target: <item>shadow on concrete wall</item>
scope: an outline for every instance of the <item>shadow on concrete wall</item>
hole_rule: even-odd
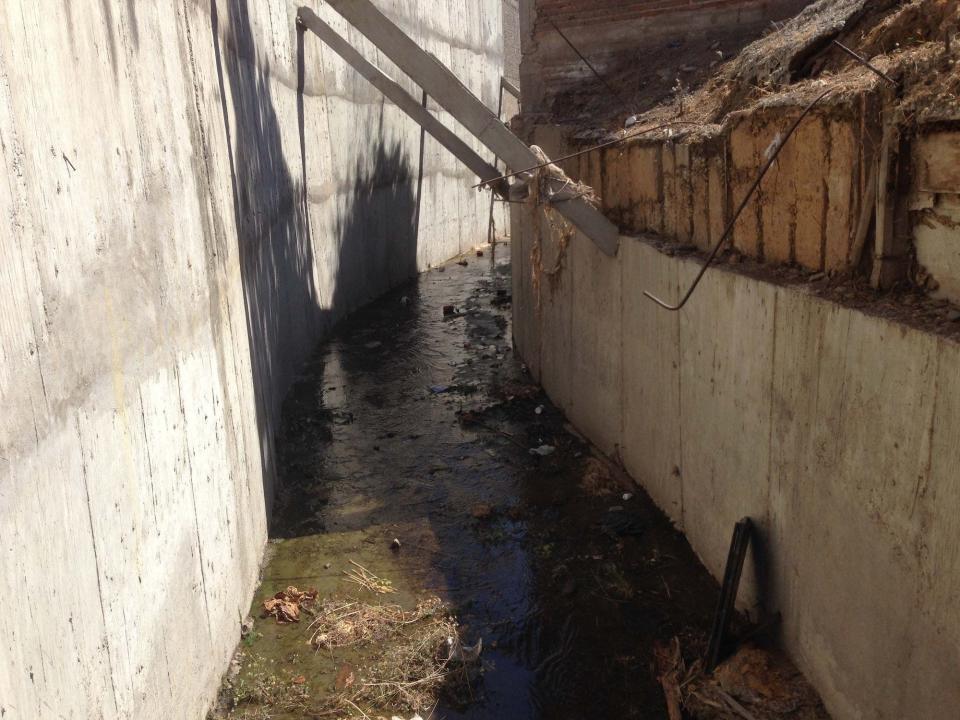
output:
[[[269,513],[275,493],[276,464],[275,451],[281,403],[298,369],[331,325],[359,304],[416,273],[417,231],[420,197],[414,190],[414,174],[402,143],[385,141],[382,120],[378,136],[371,139],[369,151],[357,157],[352,191],[332,236],[313,234],[309,214],[307,148],[312,139],[305,135],[304,90],[308,74],[322,69],[305,67],[303,32],[298,32],[297,63],[298,67],[297,110],[300,139],[300,178],[292,176],[284,155],[281,122],[270,95],[270,66],[259,63],[247,0],[219,0],[229,15],[222,24],[217,0],[210,0],[211,27],[222,103],[222,119],[227,139],[256,405],[266,506]],[[337,258],[335,289],[324,308],[314,274],[316,244],[336,243],[340,252],[323,254]]]
[[[348,312],[375,298],[385,287],[382,278],[387,278],[389,288],[417,273],[416,256],[418,240],[419,190],[420,179],[415,178],[402,142],[385,140],[382,117],[377,135],[368,155],[358,157],[355,162],[353,184],[344,212],[336,220],[336,236],[340,245],[337,283],[332,302],[333,307]]]

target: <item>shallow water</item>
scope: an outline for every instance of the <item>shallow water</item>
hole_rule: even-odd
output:
[[[660,686],[652,669],[653,643],[679,637],[686,653],[700,653],[718,590],[681,537],[640,491],[614,469],[601,472],[601,488],[583,479],[599,466],[589,447],[565,430],[565,419],[542,395],[510,399],[532,382],[511,346],[508,246],[498,246],[479,258],[430,272],[351,317],[309,363],[287,399],[279,447],[282,491],[277,503],[268,562],[251,613],[257,615],[262,599],[290,585],[318,588],[322,596],[348,596],[355,591],[342,574],[352,559],[392,583],[398,592],[386,599],[412,608],[418,598],[436,594],[456,611],[467,643],[483,638],[485,670],[476,701],[465,708],[437,707],[434,718],[667,718]],[[255,631],[242,646],[242,677],[258,668],[298,675],[315,700],[332,691],[343,665],[362,666],[365,650],[313,653],[305,623],[281,626],[258,618]],[[547,443],[557,449],[543,459],[528,451]],[[274,709],[263,717],[313,717],[307,710],[285,715]],[[445,318],[443,306],[456,305],[459,312]],[[399,553],[389,548],[394,537],[401,541]]]

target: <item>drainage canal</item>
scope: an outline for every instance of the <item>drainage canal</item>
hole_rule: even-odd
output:
[[[500,246],[432,271],[352,316],[317,352],[288,397],[279,445],[281,486],[263,578],[215,716],[226,718],[429,717],[466,718],[667,718],[661,679],[663,658],[679,647],[687,661],[704,652],[718,590],[683,538],[616,466],[593,453],[532,381],[511,347],[508,247]]]

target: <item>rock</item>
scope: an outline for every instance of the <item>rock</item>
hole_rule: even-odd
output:
[[[627,501],[631,500],[633,498],[633,494],[631,493],[624,493],[622,496],[622,500],[626,502]]]
[[[451,305],[443,305],[443,315],[446,317],[454,315],[456,312],[455,306]]]
[[[494,510],[491,505],[484,503],[478,503],[471,508],[471,515],[478,520],[489,520],[494,514]]]
[[[392,551],[398,552],[401,548],[401,543],[398,538],[394,538],[391,542],[390,547]]]
[[[468,261],[464,259],[463,259],[459,261],[458,262],[457,264],[463,267],[469,266],[468,265]]]
[[[477,250],[476,253],[476,257],[480,258],[484,257],[484,251],[482,250]]]
[[[449,661],[453,663],[467,664],[477,662],[482,651],[482,637],[473,647],[463,646],[459,638],[451,637],[447,637],[447,643],[449,654]]]
[[[245,638],[250,635],[253,629],[255,620],[251,616],[247,616],[241,623],[241,637]]]
[[[324,564],[324,569],[330,569],[331,567],[331,563],[328,562]]]

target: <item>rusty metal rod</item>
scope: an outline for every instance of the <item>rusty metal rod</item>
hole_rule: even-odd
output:
[[[548,162],[536,165],[523,170],[515,171],[499,177],[483,181],[473,186],[474,189],[481,188],[492,183],[509,179],[522,174],[544,168],[552,164],[560,163],[592,152],[608,148],[649,133],[677,125],[692,125],[701,126],[705,123],[689,121],[673,121],[641,130],[631,134],[554,159]]]
[[[888,75],[879,69],[863,57],[837,40],[831,42],[838,47],[844,52],[874,73],[895,87],[898,83]]]
[[[765,164],[738,207],[736,211],[688,290],[678,305],[672,305],[660,299],[648,291],[644,291],[644,295],[664,309],[674,312],[681,310],[689,300],[710,266],[714,261],[721,248],[730,236],[737,222],[767,173],[777,159],[780,153],[794,134],[803,120],[832,90],[832,88],[825,91],[809,104],[793,124],[783,139],[778,145]]]
[[[631,103],[605,79],[588,59],[581,52],[558,26],[552,18],[548,16],[546,19],[554,29],[566,43],[606,88],[611,95],[621,103],[624,108],[629,111]]]

